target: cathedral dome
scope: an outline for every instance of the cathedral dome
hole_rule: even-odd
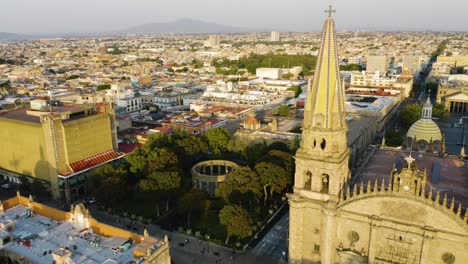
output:
[[[410,128],[407,133],[407,137],[410,138],[416,138],[417,141],[422,140],[424,140],[428,142],[428,143],[432,141],[440,141],[442,140],[442,136],[440,128],[438,126],[433,120],[429,119],[422,118],[413,124]]]

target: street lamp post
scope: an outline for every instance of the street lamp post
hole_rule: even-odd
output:
[[[462,125],[462,131],[460,144],[461,146],[460,156],[461,155],[463,159],[465,154],[464,152],[465,150],[465,131],[465,125],[466,125],[465,121],[465,117],[461,117],[460,120],[459,124]]]
[[[465,123],[463,119],[460,119],[462,126],[461,142],[460,144],[463,146],[464,144],[464,137]]]

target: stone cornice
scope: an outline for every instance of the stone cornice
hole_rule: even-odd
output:
[[[362,181],[358,191],[356,183],[351,190],[348,185],[348,188],[341,191],[337,205],[339,209],[346,205],[356,201],[377,197],[393,197],[397,198],[410,199],[429,206],[441,212],[450,217],[466,230],[468,231],[468,212],[466,212],[462,217],[461,202],[456,205],[454,196],[449,202],[447,195],[445,195],[441,201],[441,194],[438,190],[435,194],[435,200],[434,195],[431,185],[428,192],[425,185],[417,189],[413,195],[403,191],[393,191],[389,185],[386,189],[384,180],[379,187],[376,180],[373,186],[369,181],[365,189]]]

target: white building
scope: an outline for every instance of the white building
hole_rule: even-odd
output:
[[[148,104],[152,104],[156,106],[160,109],[168,108],[169,107],[178,106],[183,104],[183,99],[191,96],[192,94],[190,89],[173,87],[169,87],[171,88],[155,89],[141,92],[142,102]]]
[[[221,43],[221,40],[219,35],[211,35],[208,40],[204,42],[204,46],[207,47],[219,47]]]
[[[276,31],[272,31],[274,32],[271,32],[271,41],[274,42],[279,42],[280,40],[280,33]]]
[[[404,55],[402,61],[402,69],[405,70],[409,70],[413,75],[416,78],[419,74],[427,65],[429,60],[429,56],[409,55]]]
[[[349,57],[348,60],[348,64],[351,64],[362,65],[363,61],[362,63],[362,56],[356,56],[354,57]]]
[[[125,112],[130,112],[137,111],[142,109],[142,101],[140,97],[135,97],[131,98],[121,98],[116,100],[116,106],[122,109],[125,109]]]
[[[435,76],[448,75],[450,74],[451,68],[451,64],[448,62],[434,62],[432,66],[431,75]]]
[[[389,77],[382,75],[378,71],[372,74],[365,71],[360,72],[355,71],[351,72],[351,77],[349,83],[350,86],[349,91],[357,92],[372,91],[377,92],[380,88],[384,92],[392,94],[398,94],[403,93],[404,97],[408,97],[413,85],[413,80],[412,76],[400,75],[396,75]]]
[[[389,86],[391,83],[396,81],[396,78],[389,78],[381,75],[379,71],[374,72],[370,72],[364,71],[360,72],[354,71],[355,72],[351,72],[351,74],[350,85],[357,86]]]
[[[257,68],[256,72],[256,76],[259,78],[271,79],[276,80],[281,79],[282,73],[282,69],[278,68]]]

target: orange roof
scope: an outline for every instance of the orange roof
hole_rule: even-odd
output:
[[[258,120],[254,117],[250,117],[246,120],[245,124],[246,122],[246,125],[256,125],[258,124]]]
[[[95,166],[100,164],[111,160],[116,158],[120,156],[120,154],[112,150],[105,152],[85,159],[75,162],[71,163],[70,165],[72,169],[75,173]]]

